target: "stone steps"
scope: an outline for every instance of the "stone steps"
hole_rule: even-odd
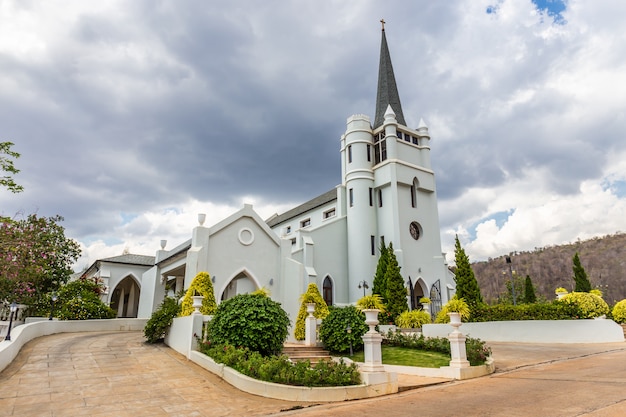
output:
[[[288,356],[292,361],[297,362],[309,360],[312,365],[320,361],[325,360],[331,360],[331,357],[328,351],[320,347],[313,346],[297,345],[289,345],[283,347],[282,353]]]

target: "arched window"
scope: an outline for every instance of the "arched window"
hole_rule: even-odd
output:
[[[414,208],[418,207],[417,206],[417,191],[419,183],[418,182],[417,178],[414,178],[413,183],[411,189],[411,206]]]
[[[333,304],[333,285],[332,281],[329,276],[326,276],[323,282],[322,289],[322,295],[325,302],[328,306],[334,305]]]

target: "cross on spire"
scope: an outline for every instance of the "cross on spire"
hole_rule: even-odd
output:
[[[385,23],[386,23],[384,19],[381,19],[380,21],[382,25],[382,31],[386,30],[384,28]]]

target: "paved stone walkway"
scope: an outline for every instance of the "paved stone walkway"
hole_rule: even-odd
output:
[[[63,333],[35,339],[24,347],[14,362],[0,374],[0,416],[38,417],[43,416],[114,416],[118,417],[163,416],[258,416],[272,414],[301,405],[297,403],[263,398],[239,391],[165,346],[144,344],[141,332]]]

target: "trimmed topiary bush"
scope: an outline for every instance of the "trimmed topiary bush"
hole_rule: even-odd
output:
[[[144,336],[147,340],[148,343],[156,343],[164,338],[167,330],[171,325],[174,318],[180,313],[181,307],[178,303],[178,298],[166,297],[162,302],[157,310],[153,312],[144,329]]]
[[[456,295],[446,303],[442,308],[440,312],[436,315],[435,323],[449,323],[450,319],[449,318],[448,313],[452,312],[456,312],[460,313],[461,319],[465,321],[469,320],[471,311],[468,305],[463,298],[456,298]]]
[[[401,313],[396,320],[396,325],[401,328],[421,328],[425,324],[431,323],[431,318],[430,314],[422,310],[414,310]]]
[[[79,279],[70,282],[62,287],[59,291],[60,308],[56,312],[58,319],[63,320],[107,319],[116,317],[116,312],[100,300],[100,295],[102,291],[102,287],[92,281],[84,279]]]
[[[294,336],[296,340],[305,340],[305,329],[306,317],[308,316],[307,309],[307,303],[315,303],[315,309],[313,315],[319,319],[324,319],[329,313],[328,307],[321,295],[316,284],[310,283],[307,288],[307,291],[300,297],[301,304],[296,321],[296,324],[294,332]]]
[[[215,344],[226,344],[246,348],[260,353],[264,356],[275,354],[282,351],[283,344],[286,338],[290,321],[287,314],[282,308],[280,304],[266,296],[258,294],[239,294],[234,297],[224,301],[219,305],[208,327],[208,339]]]
[[[204,296],[200,310],[203,315],[210,315],[214,313],[217,307],[214,294],[214,291],[210,275],[206,272],[199,272],[194,278],[190,286],[187,290],[183,299],[181,307],[180,316],[190,316],[195,310],[193,307],[193,295],[199,295]]]
[[[609,308],[606,302],[600,296],[586,292],[573,292],[566,295],[561,299],[558,302],[575,305],[580,309],[581,314],[581,318],[593,318],[608,314],[609,312]]]
[[[561,320],[576,319],[581,317],[581,311],[577,304],[570,304],[562,303],[554,300],[547,303],[521,304],[515,306],[511,304],[505,304],[487,305],[483,304],[471,307],[470,322],[504,321],[519,320]]]
[[[612,310],[612,314],[613,318],[614,321],[621,324],[626,323],[626,299],[625,299],[616,303]]]
[[[319,332],[320,339],[322,340],[328,350],[338,353],[348,352],[351,340],[354,351],[362,348],[363,344],[362,336],[368,331],[368,327],[365,323],[365,316],[360,310],[353,306],[339,307],[330,306],[328,315],[322,322]],[[351,333],[347,333],[346,326],[351,327]]]

